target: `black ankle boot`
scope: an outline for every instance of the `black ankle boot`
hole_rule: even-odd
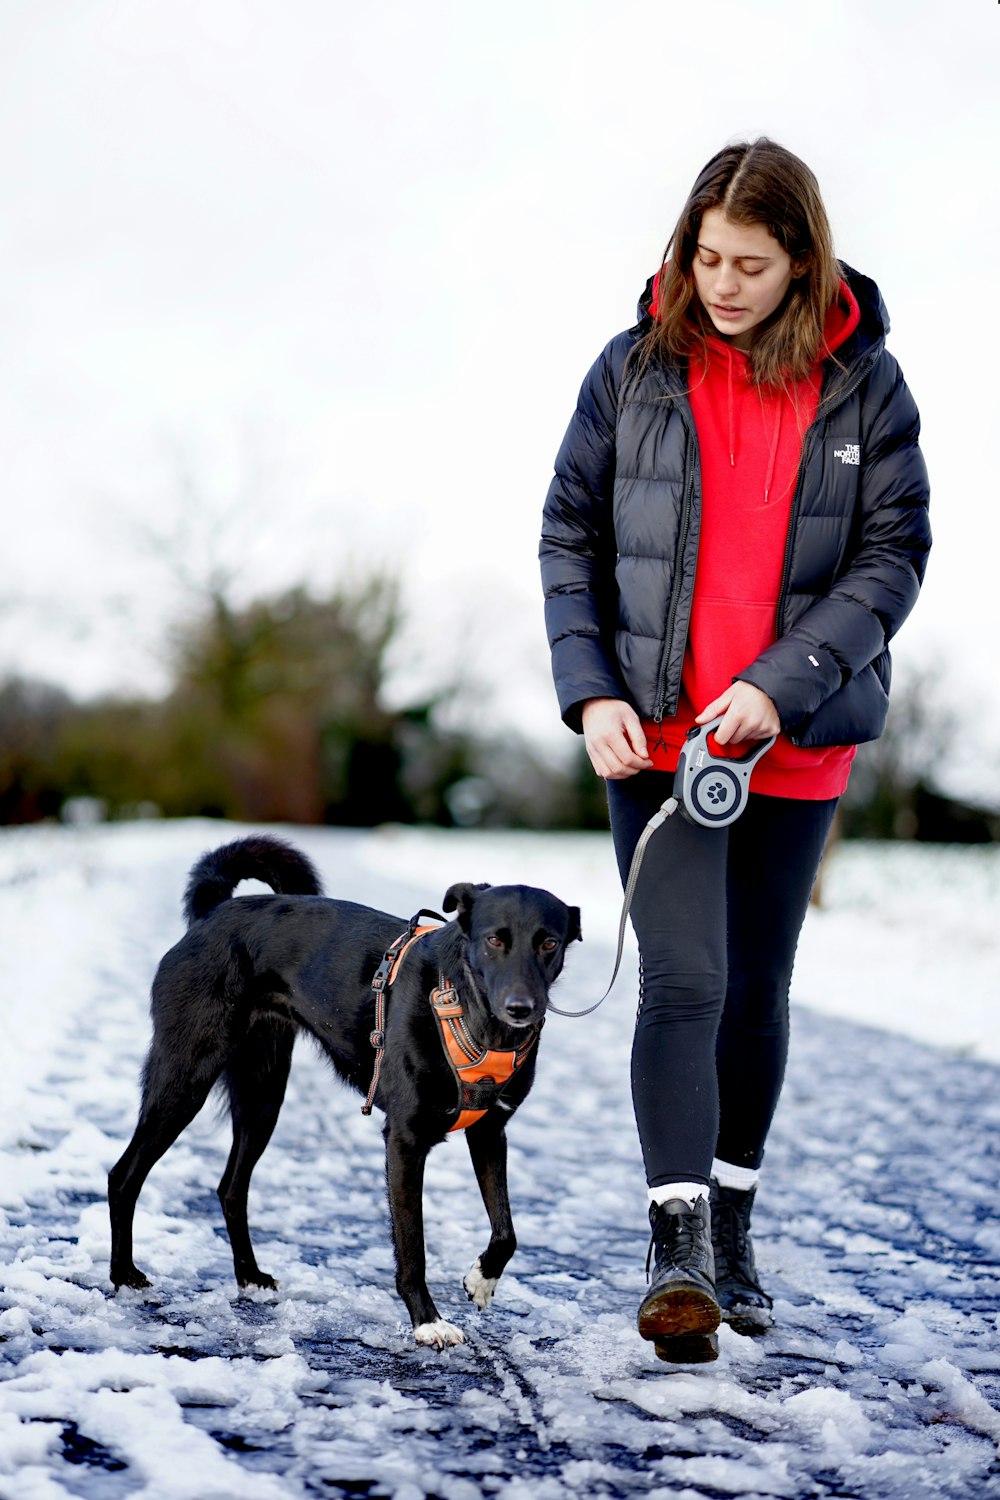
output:
[[[692,1208],[683,1199],[671,1199],[661,1205],[651,1204],[649,1212],[652,1237],[647,1265],[656,1256],[648,1290],[640,1306],[637,1321],[641,1337],[655,1341],[658,1357],[679,1362],[712,1360],[717,1357],[718,1347],[714,1334],[720,1320],[720,1307],[714,1289],[714,1268],[709,1205],[707,1198],[698,1198]]]
[[[771,1325],[772,1299],[759,1284],[753,1248],[749,1234],[750,1221],[756,1188],[746,1192],[722,1186],[713,1178],[711,1184],[711,1231],[716,1270],[716,1292],[724,1320],[741,1332],[756,1332]]]

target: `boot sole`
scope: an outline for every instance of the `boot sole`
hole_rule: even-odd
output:
[[[696,1364],[712,1362],[719,1358],[718,1336],[714,1333],[693,1334],[667,1339],[658,1339],[653,1343],[656,1356],[664,1362],[686,1364]]]
[[[717,1301],[704,1289],[694,1284],[674,1283],[649,1295],[640,1308],[637,1320],[639,1335],[648,1340],[673,1340],[693,1335],[713,1334],[720,1324],[721,1312]]]

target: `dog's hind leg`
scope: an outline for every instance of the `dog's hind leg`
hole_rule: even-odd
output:
[[[500,1275],[515,1252],[516,1243],[509,1201],[507,1178],[507,1144],[503,1120],[495,1120],[488,1115],[467,1130],[469,1151],[491,1226],[491,1237],[488,1246],[464,1279],[463,1284],[468,1296],[480,1309],[484,1309],[492,1299]]]
[[[196,1077],[185,1079],[180,1087],[161,1093],[146,1085],[139,1121],[128,1147],[109,1173],[108,1192],[111,1226],[110,1278],[116,1287],[123,1285],[139,1289],[152,1285],[147,1277],[133,1265],[133,1222],[136,1203],[148,1173],[202,1108],[221,1068],[221,1059],[214,1071],[201,1069]],[[147,1065],[147,1079],[155,1070]]]
[[[270,1140],[283,1102],[296,1031],[293,1023],[271,1017],[254,1023],[228,1061],[224,1076],[230,1098],[234,1135],[232,1149],[218,1191],[233,1252],[235,1276],[240,1286],[254,1285],[276,1290],[277,1282],[258,1268],[249,1233],[247,1206],[249,1183],[255,1166]]]

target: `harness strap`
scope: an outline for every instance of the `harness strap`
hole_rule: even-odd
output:
[[[536,1028],[521,1046],[512,1050],[488,1049],[480,1046],[469,1032],[460,996],[447,979],[442,979],[442,984],[430,994],[430,1004],[437,1023],[445,1053],[455,1075],[458,1091],[458,1117],[448,1133],[464,1129],[475,1123],[497,1102],[503,1090],[530,1055],[537,1043],[539,1032]]]
[[[375,1059],[371,1084],[361,1112],[367,1116],[371,1114],[378,1083],[385,1046],[385,1004],[388,991],[396,979],[402,959],[411,946],[427,933],[435,930],[447,919],[432,911],[422,908],[411,920],[405,932],[399,935],[385,952],[372,980],[371,987],[375,995],[375,1026],[370,1035],[370,1042],[375,1050]],[[420,925],[420,918],[426,916],[435,917],[435,923]]]

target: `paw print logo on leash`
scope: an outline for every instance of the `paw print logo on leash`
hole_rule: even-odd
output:
[[[706,789],[706,795],[709,801],[717,806],[721,804],[726,800],[728,789],[725,783],[717,781],[710,784]]]

